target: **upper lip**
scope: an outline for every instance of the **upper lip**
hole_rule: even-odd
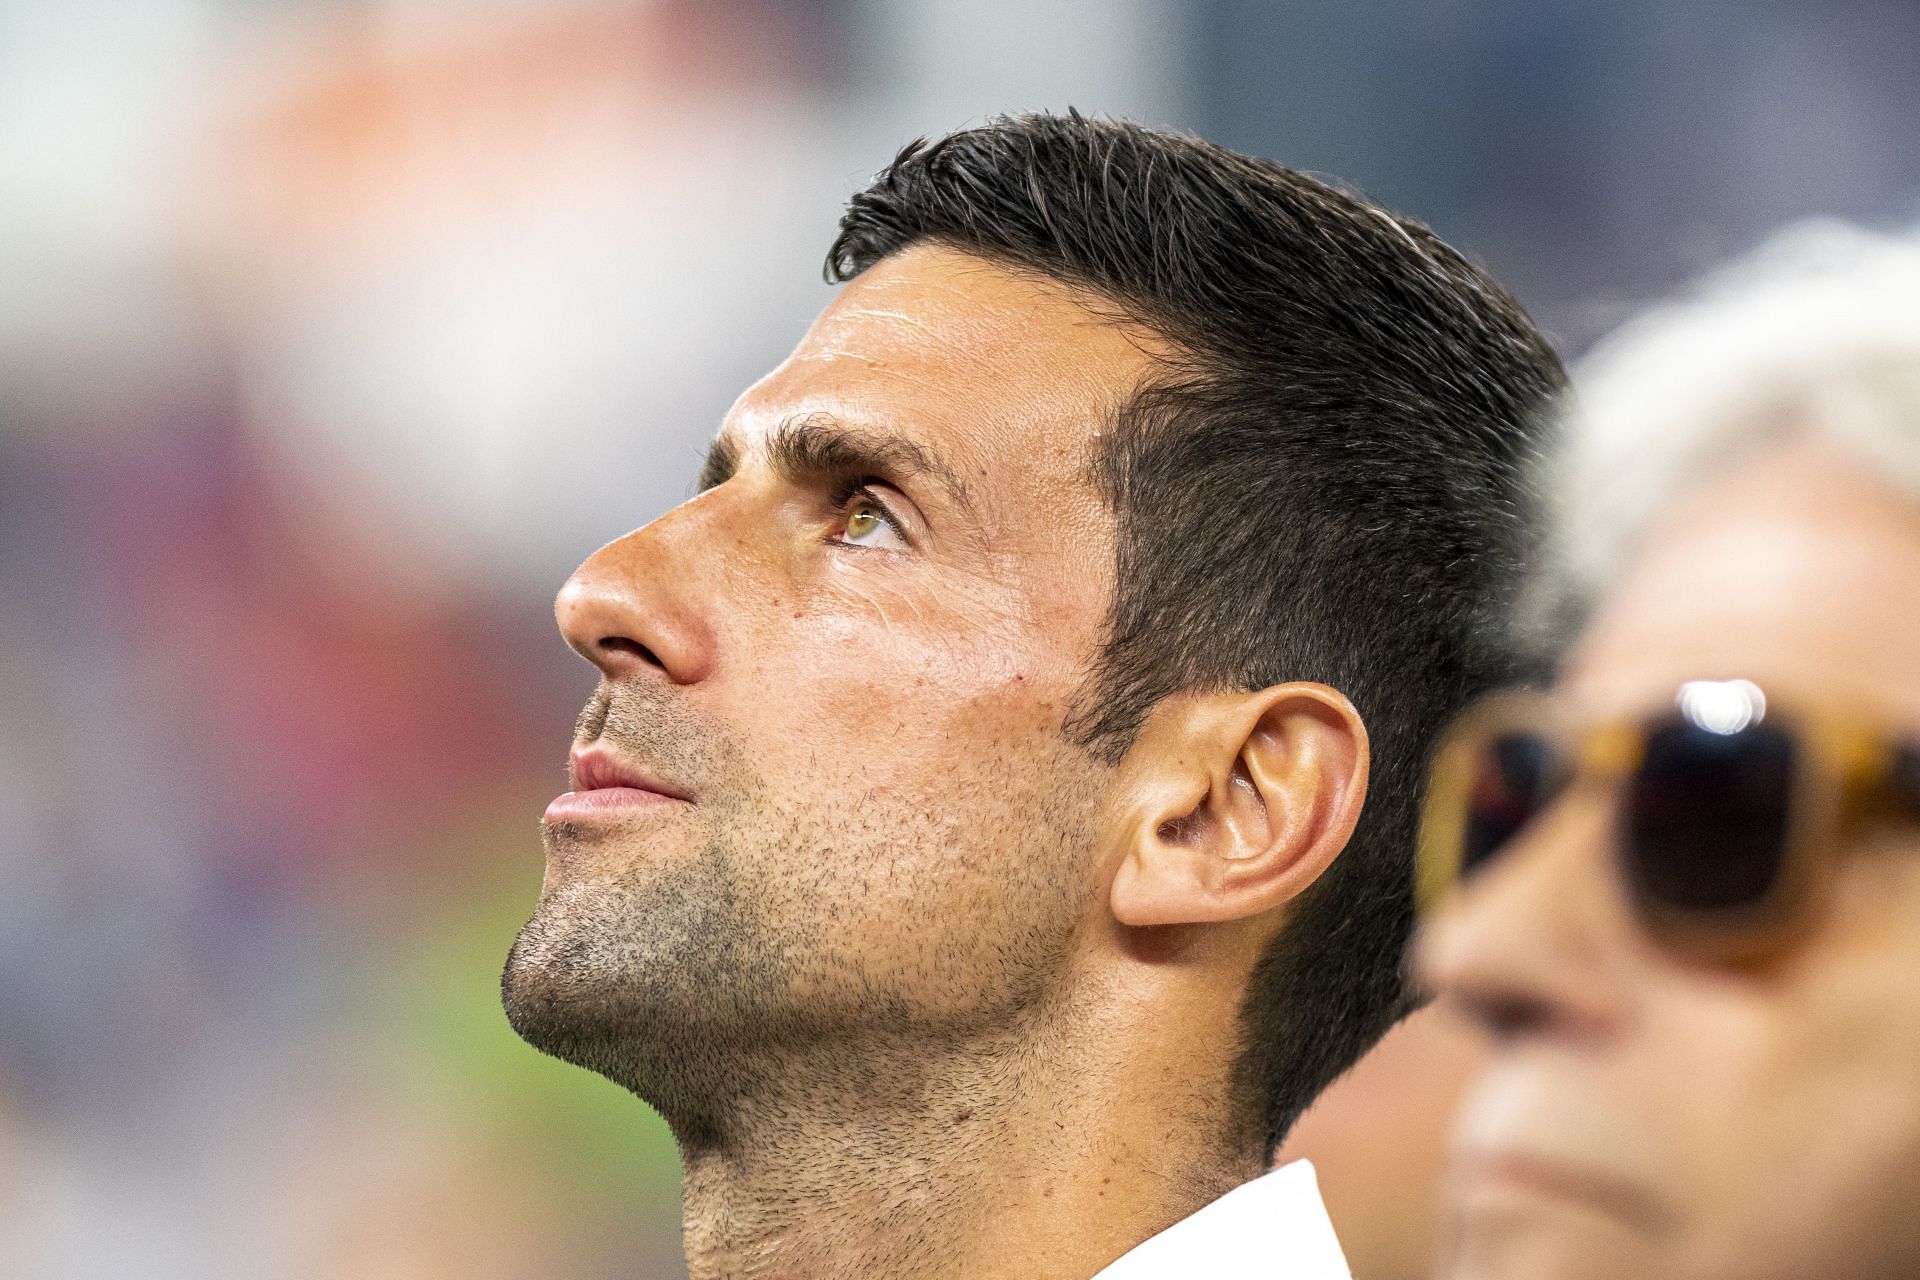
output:
[[[609,748],[597,746],[574,747],[570,757],[570,778],[573,791],[585,791],[617,787],[624,787],[649,791],[682,801],[691,799],[683,790],[661,780],[644,768],[621,758]]]

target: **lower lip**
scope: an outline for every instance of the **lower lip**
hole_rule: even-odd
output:
[[[1650,1225],[1664,1217],[1659,1208],[1631,1186],[1589,1171],[1522,1156],[1482,1157],[1468,1161],[1457,1186],[1461,1199],[1520,1197],[1582,1206],[1620,1218]]]
[[[659,792],[631,787],[608,787],[590,790],[566,792],[556,797],[546,808],[542,820],[550,822],[609,816],[683,802]]]

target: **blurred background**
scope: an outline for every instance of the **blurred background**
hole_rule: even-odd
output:
[[[553,632],[551,594],[586,552],[688,496],[700,451],[734,396],[781,357],[828,295],[819,267],[841,203],[906,140],[1008,110],[1071,106],[1185,129],[1349,184],[1432,225],[1503,278],[1572,355],[1642,302],[1788,218],[1823,211],[1882,221],[1920,212],[1920,6],[1901,0],[683,0],[0,0],[0,1272],[33,1277],[679,1276],[676,1157],[660,1123],[620,1091],[523,1047],[498,1012],[497,972],[541,877],[535,817],[561,785],[568,729],[593,680]],[[1448,1029],[1415,1025],[1311,1115],[1296,1146],[1315,1157],[1362,1280],[1414,1275],[1430,1219],[1421,1209],[1449,1088],[1472,1048]]]

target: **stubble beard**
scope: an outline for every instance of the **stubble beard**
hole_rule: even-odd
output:
[[[681,1128],[704,1128],[723,1094],[743,1083],[738,1077],[749,1060],[753,1026],[765,1024],[766,995],[785,984],[786,963],[740,897],[724,849],[710,846],[669,874],[563,884],[547,893],[509,951],[503,979],[503,1002],[509,1022],[534,1048],[604,1076],[639,1096]],[[563,823],[546,831],[549,846],[583,840],[581,831]]]
[[[509,953],[502,1000],[513,1028],[537,1049],[607,1077],[660,1110],[685,1146],[727,1144],[748,1098],[762,1114],[801,1089],[811,1104],[841,1090],[880,1105],[909,1106],[940,1060],[970,1053],[1020,1053],[1058,996],[1082,914],[1079,887],[1090,836],[1090,789],[1036,785],[1033,763],[1007,765],[1008,777],[979,779],[974,800],[991,795],[1020,809],[994,825],[1022,833],[1029,882],[1000,887],[989,940],[976,928],[941,939],[938,918],[900,920],[900,930],[936,938],[912,960],[868,966],[866,956],[835,945],[834,930],[859,903],[836,895],[835,869],[914,852],[964,864],[980,847],[945,849],[938,842],[978,833],[899,808],[831,815],[776,801],[724,741],[660,707],[624,705],[607,716],[606,736],[641,759],[690,764],[701,781],[696,855],[634,860],[612,874],[551,883]],[[578,846],[610,835],[557,822],[545,828],[550,864],[588,865]],[[918,997],[935,986],[949,993],[930,1006]]]

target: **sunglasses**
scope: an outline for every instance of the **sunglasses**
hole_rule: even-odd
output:
[[[1430,912],[1467,876],[1517,842],[1573,787],[1607,786],[1615,802],[1612,841],[1615,867],[1641,925],[1660,941],[1691,954],[1718,961],[1752,960],[1776,951],[1812,919],[1849,825],[1877,814],[1920,819],[1920,742],[1893,740],[1864,723],[1770,706],[1764,692],[1749,680],[1693,681],[1682,686],[1670,707],[1640,719],[1573,728],[1544,694],[1502,694],[1467,712],[1444,737],[1435,758],[1422,823],[1416,885],[1422,913]]]

